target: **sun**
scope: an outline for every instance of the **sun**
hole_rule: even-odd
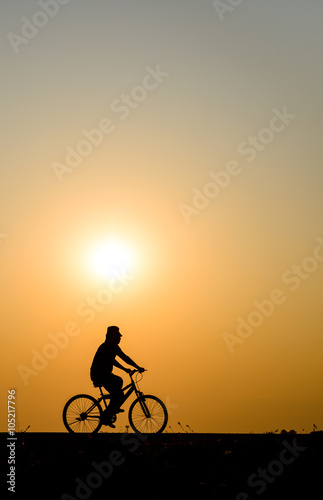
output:
[[[121,272],[132,269],[134,264],[134,255],[132,250],[123,243],[113,240],[111,240],[100,245],[93,250],[90,257],[90,264],[93,271],[98,277],[105,278],[112,277],[114,272]]]

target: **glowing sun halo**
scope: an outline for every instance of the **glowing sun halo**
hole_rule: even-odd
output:
[[[113,271],[117,271],[120,272],[124,270],[129,270],[133,264],[133,256],[131,251],[122,244],[115,241],[110,241],[96,248],[91,255],[91,267],[97,276],[104,278],[113,275]]]

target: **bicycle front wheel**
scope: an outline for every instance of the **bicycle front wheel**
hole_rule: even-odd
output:
[[[154,396],[149,395],[145,396],[141,396],[134,401],[130,407],[129,412],[129,422],[134,432],[142,434],[153,433],[162,433],[166,426],[168,419],[168,415],[166,407],[160,399]]]
[[[73,397],[67,402],[63,410],[63,421],[66,428],[70,433],[97,433],[101,427],[102,410],[100,405],[94,397],[85,394],[81,394]]]

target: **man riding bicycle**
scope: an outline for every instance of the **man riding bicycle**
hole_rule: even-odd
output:
[[[123,382],[122,378],[112,373],[113,365],[128,373],[132,370],[122,366],[116,359],[116,355],[126,363],[143,372],[145,369],[139,366],[128,356],[123,352],[119,346],[120,341],[122,336],[117,326],[108,326],[107,331],[105,342],[100,345],[94,357],[90,371],[90,377],[95,387],[103,386],[110,394],[110,402],[104,419],[106,424],[115,429],[115,425],[111,422],[111,417],[118,412],[124,412],[120,408],[123,401],[123,392],[122,390]]]

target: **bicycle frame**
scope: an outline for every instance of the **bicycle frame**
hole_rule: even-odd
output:
[[[123,400],[120,406],[121,407],[124,403],[130,396],[134,391],[138,397],[142,396],[143,394],[139,389],[138,382],[133,381],[133,377],[134,373],[138,373],[138,371],[136,370],[129,373],[129,375],[131,380],[130,384],[129,384],[122,388],[122,390],[124,394]],[[110,394],[104,394],[102,390],[102,386],[98,387],[102,396],[97,400],[100,404],[103,400],[106,410],[108,407],[105,401],[110,399]]]

